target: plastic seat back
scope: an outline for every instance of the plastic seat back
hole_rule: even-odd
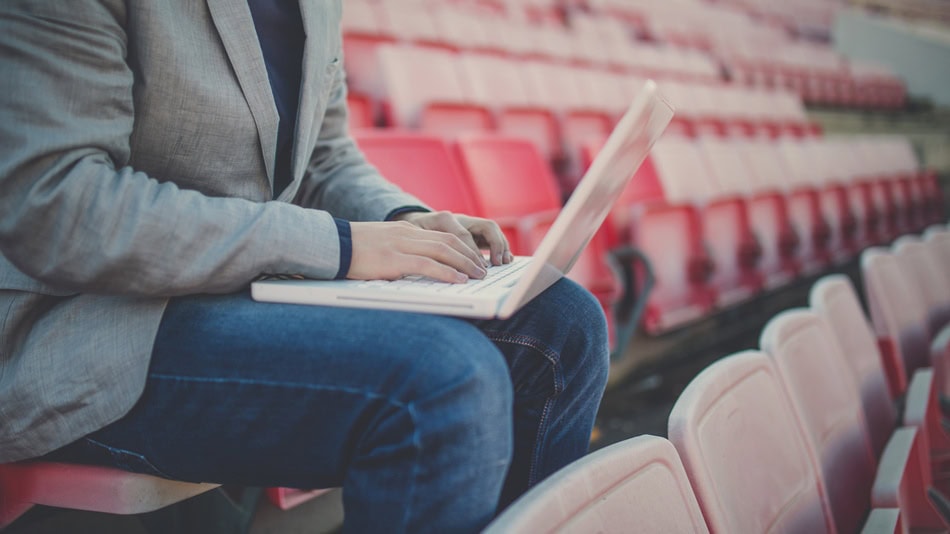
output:
[[[816,282],[811,289],[809,303],[812,309],[823,318],[835,336],[861,397],[875,458],[879,458],[899,419],[893,403],[888,378],[874,334],[862,308],[856,292],[850,280],[845,275],[828,275]]]
[[[860,396],[834,335],[820,316],[806,309],[784,311],[770,320],[761,334],[760,348],[773,358],[817,456],[839,532],[857,532],[868,512],[876,462],[872,452]]]
[[[887,351],[893,351],[893,359],[903,364],[894,371],[903,375],[899,379],[902,389],[897,394],[903,394],[908,380],[915,370],[930,365],[928,322],[926,308],[895,256],[886,249],[875,247],[863,251],[861,258],[861,267],[872,324],[886,361],[889,357]]]
[[[929,333],[932,336],[936,335],[950,320],[950,285],[946,276],[947,266],[939,261],[932,249],[919,238],[915,236],[903,236],[894,243],[892,249],[900,264],[903,271],[909,275],[909,279],[916,289],[921,299],[927,307]]]
[[[485,534],[498,534],[515,532],[576,533],[627,531],[632,528],[643,532],[686,533],[707,533],[708,529],[677,452],[668,440],[658,437],[645,435],[626,440],[590,454],[564,468],[533,488],[498,517],[486,530]]]
[[[454,55],[447,51],[408,46],[384,45],[377,49],[384,82],[385,99],[390,122],[393,126],[416,128],[446,136],[452,136],[469,131],[490,131],[493,127],[490,111],[472,102],[468,97],[457,69]]]
[[[378,131],[357,132],[354,137],[367,158],[379,171],[386,178],[435,209],[477,215],[479,210],[469,186],[445,142],[438,137],[402,132]]]
[[[713,363],[692,380],[675,403],[669,418],[669,436],[681,457],[711,532],[727,533],[736,532],[835,532],[829,505],[825,502],[822,482],[808,448],[807,442],[776,368],[765,353],[750,351],[733,355]]]

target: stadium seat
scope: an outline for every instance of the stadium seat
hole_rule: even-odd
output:
[[[932,338],[943,328],[950,323],[950,284],[947,277],[948,265],[941,262],[939,258],[930,247],[917,237],[908,235],[900,238],[892,245],[892,252],[896,257],[908,281],[913,285],[926,309],[928,332]]]
[[[470,187],[445,141],[439,137],[426,134],[385,130],[359,131],[353,136],[369,162],[375,166],[383,176],[435,209],[465,214],[479,215],[480,211]]]
[[[749,351],[724,358],[712,364],[695,377],[678,398],[669,417],[669,438],[679,453],[711,532],[835,532],[833,516],[820,475],[817,470],[801,428],[777,370],[769,357],[759,352]]]
[[[800,239],[799,256],[804,274],[809,275],[817,273],[832,263],[832,253],[829,247],[832,231],[822,211],[820,194],[811,181],[810,155],[805,147],[806,140],[783,140],[778,143],[783,159],[783,168],[787,173],[785,180],[778,176],[779,183],[785,182],[789,215]]]
[[[904,425],[917,428],[921,441],[920,445],[923,457],[930,460],[931,470],[934,476],[940,476],[940,486],[946,487],[948,476],[947,469],[950,464],[950,437],[943,426],[942,416],[939,405],[939,394],[933,369],[919,369],[915,373],[910,383],[905,401],[904,420]]]
[[[901,396],[906,390],[908,379],[918,369],[930,366],[930,341],[926,308],[919,295],[905,275],[896,257],[885,249],[873,247],[864,251],[861,256],[861,268],[865,291],[873,327],[878,340],[890,380],[897,388],[896,393]]]
[[[688,534],[709,532],[677,452],[668,440],[659,437],[643,435],[609,446],[572,463],[533,488],[507,509],[485,530],[485,534],[504,534],[518,532],[621,532],[633,529],[638,531]]]
[[[381,98],[382,82],[376,48],[383,44],[394,42],[396,38],[389,33],[378,17],[375,3],[364,0],[349,0],[345,3],[341,25],[343,40],[343,51],[347,75],[347,82],[350,89],[368,95],[374,99]]]
[[[761,228],[752,229],[750,207],[747,200],[748,186],[752,180],[736,148],[730,141],[705,135],[700,137],[697,143],[699,155],[707,166],[706,178],[713,184],[715,195],[703,208],[703,224],[706,242],[716,266],[711,282],[718,292],[720,306],[728,306],[753,296],[764,287],[765,278],[759,267],[764,248],[761,244]],[[780,235],[770,235],[767,239],[772,248],[770,254],[778,254],[777,245]],[[701,175],[694,179],[703,179]]]
[[[405,128],[411,128],[452,138],[461,133],[490,131],[495,127],[490,110],[473,102],[468,96],[456,67],[455,58],[451,52],[441,50],[410,46],[384,45],[377,48],[384,82],[384,111],[390,125]]]
[[[784,176],[784,171],[780,166],[775,150],[770,141],[760,140],[750,141],[738,140],[733,142],[734,148],[743,159],[747,172],[741,174],[747,178],[743,186],[746,192],[750,225],[756,231],[763,252],[758,267],[764,278],[764,288],[774,289],[791,281],[802,270],[798,254],[800,239],[790,219],[786,197],[779,182],[774,177]]]
[[[347,96],[348,120],[348,126],[350,130],[369,128],[374,126],[375,120],[372,100],[366,95],[350,92]]]
[[[496,131],[503,135],[531,139],[548,161],[559,162],[563,156],[557,119],[553,110],[530,97],[522,79],[520,62],[507,58],[481,54],[461,54],[457,62],[472,101],[481,106],[493,109],[495,113]]]
[[[860,395],[833,334],[820,316],[807,309],[795,309],[782,312],[770,320],[761,333],[760,348],[772,357],[816,455],[839,532],[857,532],[870,508],[870,495],[876,464],[866,425]]]
[[[690,141],[673,136],[664,136],[654,146],[652,151],[618,199],[610,219],[621,242],[635,246],[651,260],[656,278],[655,285],[650,293],[644,318],[645,329],[653,335],[668,331],[700,318],[709,313],[717,298],[715,289],[708,282],[714,267],[704,243],[701,213],[691,200],[692,189],[709,187],[705,180],[697,180],[705,171],[699,158],[695,157],[695,149]]]
[[[820,279],[812,286],[809,299],[809,306],[823,318],[834,334],[841,349],[840,354],[847,364],[861,397],[875,459],[879,458],[898,421],[898,416],[893,400],[899,387],[888,385],[888,378],[874,334],[862,308],[854,287],[845,275],[829,275]]]
[[[912,531],[919,529],[928,532],[945,532],[950,526],[934,508],[929,499],[928,492],[932,487],[933,480],[922,449],[923,440],[916,427],[903,427],[896,430],[888,442],[879,464],[875,483],[872,489],[872,502],[878,503],[876,508],[900,508],[903,522]]]
[[[530,255],[536,248],[554,220],[561,207],[561,200],[556,181],[535,145],[527,140],[491,135],[473,135],[461,136],[456,144],[456,152],[464,175],[467,179],[479,209],[479,215],[498,221],[509,240],[512,252],[517,255]],[[576,268],[567,275],[590,290],[600,302],[608,318],[608,326],[613,334],[616,330],[612,309],[623,291],[623,284],[609,262],[607,251],[608,239],[602,228],[592,239],[577,261]]]
[[[148,475],[134,473],[103,467],[32,461],[6,464],[0,464],[0,528],[5,528],[34,505],[39,505],[126,515],[144,513],[156,510],[216,488],[217,484],[199,484],[175,481]]]

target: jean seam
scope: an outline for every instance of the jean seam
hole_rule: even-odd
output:
[[[542,437],[547,431],[549,417],[552,405],[563,390],[563,380],[559,354],[549,348],[541,341],[533,337],[517,334],[502,333],[494,331],[482,331],[492,342],[513,344],[523,346],[538,352],[551,364],[554,374],[554,392],[545,402],[541,415],[535,442],[535,446],[532,456],[528,479],[529,486],[536,483],[538,466],[542,453],[543,441]]]
[[[147,457],[140,453],[126,449],[109,445],[91,438],[86,437],[85,441],[94,445],[102,448],[109,452],[113,457],[124,455],[131,456],[137,458],[154,472],[149,474],[158,474],[158,476],[172,480],[176,477],[172,477],[163,470],[154,465]]]

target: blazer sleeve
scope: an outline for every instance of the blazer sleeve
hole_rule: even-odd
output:
[[[295,201],[305,207],[328,210],[338,217],[352,221],[381,221],[400,210],[410,211],[414,210],[429,211],[428,207],[417,198],[405,192],[383,178],[375,167],[369,164],[348,132],[346,99],[347,87],[345,82],[344,69],[340,67],[336,69],[327,107],[307,170]]]
[[[127,63],[124,2],[117,0],[32,1],[13,0],[0,3],[0,150],[0,251],[19,271],[54,287],[82,292],[158,296],[238,290],[261,273],[294,273],[316,278],[333,278],[340,266],[339,239],[334,219],[327,213],[279,202],[256,202],[235,198],[214,198],[174,186],[172,176],[162,183],[128,166],[135,111],[132,96],[133,75]]]

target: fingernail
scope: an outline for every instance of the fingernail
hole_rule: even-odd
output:
[[[458,283],[466,283],[469,279],[469,278],[466,274],[462,273],[457,273],[456,275],[456,279]]]
[[[502,255],[499,253],[494,256],[494,263],[500,265],[502,262]]]
[[[505,254],[506,262],[507,263],[509,263],[513,261],[513,256],[510,252]]]
[[[484,278],[487,274],[487,270],[483,268],[479,267],[477,268],[477,272],[479,276],[479,278]]]

